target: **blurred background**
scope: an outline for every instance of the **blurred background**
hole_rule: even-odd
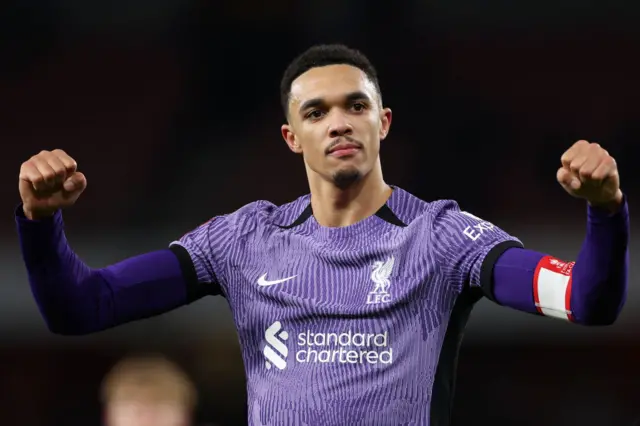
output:
[[[0,201],[5,220],[0,221],[0,423],[30,426],[100,425],[99,385],[106,372],[123,356],[141,351],[161,353],[177,361],[194,380],[200,395],[197,424],[245,425],[245,378],[236,334],[224,299],[208,298],[172,313],[87,337],[62,337],[49,334],[30,294],[19,252],[12,213],[18,202],[17,175],[21,163],[42,149],[62,148],[72,155],[88,178],[89,188],[76,207],[65,214],[69,241],[83,259],[96,268],[135,254],[162,247],[214,215],[230,212],[258,198],[282,204],[308,192],[301,159],[290,153],[280,137],[279,79],[293,57],[314,43],[342,42],[363,50],[378,68],[385,103],[394,110],[393,130],[381,149],[386,180],[426,200],[452,197],[466,210],[491,221],[520,238],[527,247],[571,260],[578,253],[585,227],[585,205],[566,196],[554,179],[561,153],[579,138],[600,142],[617,158],[632,209],[640,188],[640,126],[639,4],[627,1],[521,0],[517,2],[452,0],[385,2],[374,0],[276,1],[126,0],[7,0],[0,4]],[[455,426],[489,422],[493,425],[630,425],[640,417],[640,367],[638,270],[632,267],[628,304],[618,322],[610,328],[587,328],[515,312],[481,301],[472,315],[460,357],[455,406]],[[632,241],[632,265],[640,260]]]

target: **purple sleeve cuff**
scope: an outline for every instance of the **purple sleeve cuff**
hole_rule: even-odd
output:
[[[618,316],[626,300],[629,259],[628,247],[630,231],[628,206],[625,198],[619,211],[613,214],[593,207],[588,207],[587,218],[587,232],[572,272],[572,280],[570,296],[570,309],[574,321],[586,325],[605,325],[613,323]],[[491,280],[489,291],[484,287],[488,297],[500,304],[531,313],[539,313],[534,300],[533,287],[536,269],[545,254],[525,249],[509,248],[501,254],[497,261],[487,266]]]
[[[165,249],[133,257],[101,269],[92,269],[79,259],[69,246],[64,233],[64,223],[60,212],[45,220],[28,220],[19,205],[15,215],[22,255],[27,272],[31,289],[39,309],[51,331],[61,334],[85,334],[168,311],[203,296],[205,292],[197,287],[193,266],[188,260],[188,254],[181,253],[179,249]]]
[[[616,220],[620,223],[624,224],[624,223],[629,221],[629,211],[627,199],[626,195],[625,195],[620,206],[618,211],[614,213],[608,211],[600,208],[587,205],[587,217],[590,223],[608,223],[612,220]]]

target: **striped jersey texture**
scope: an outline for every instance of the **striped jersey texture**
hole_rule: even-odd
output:
[[[395,186],[391,196],[378,213],[350,226],[334,228],[319,226],[312,214],[309,194],[280,207],[264,200],[251,203],[230,214],[218,216],[175,241],[189,252],[200,283],[206,284],[228,300],[238,333],[247,379],[249,425],[449,425],[456,359],[464,326],[474,303],[479,299],[483,261],[491,249],[502,242],[520,242],[492,224],[460,210],[456,202],[448,200],[426,202]]]

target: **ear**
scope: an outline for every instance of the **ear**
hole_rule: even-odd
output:
[[[281,126],[281,131],[283,138],[287,144],[290,150],[295,153],[300,154],[302,153],[302,149],[299,144],[296,136],[291,125],[285,124]]]
[[[384,140],[387,136],[390,130],[392,119],[392,112],[390,108],[385,108],[381,110],[380,117],[381,122],[380,131],[380,135],[379,133],[380,140]]]

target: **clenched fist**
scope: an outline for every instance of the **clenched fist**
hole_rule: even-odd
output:
[[[24,213],[28,219],[38,219],[50,216],[57,210],[74,204],[87,185],[87,181],[84,175],[77,171],[77,162],[62,150],[57,149],[52,151],[43,151],[23,163],[20,169],[19,180],[19,192],[22,200]]]
[[[620,181],[616,162],[605,149],[596,143],[592,143],[582,140],[577,142],[562,155],[561,160],[562,166],[557,173],[557,180],[570,195],[587,200],[591,205],[614,209],[620,205],[623,197],[620,187]]]

